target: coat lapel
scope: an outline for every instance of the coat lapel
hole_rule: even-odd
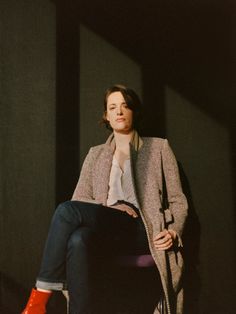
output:
[[[97,159],[94,174],[95,174],[94,179],[94,186],[96,186],[96,193],[95,198],[98,202],[104,204],[102,205],[106,205],[107,201],[108,192],[110,175],[111,168],[112,164],[113,154],[113,149],[108,144],[104,144],[104,146],[100,154]]]

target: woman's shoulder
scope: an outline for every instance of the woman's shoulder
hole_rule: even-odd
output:
[[[90,150],[94,151],[98,151],[104,148],[105,144],[103,143],[104,144],[100,144],[93,146],[90,147]]]
[[[88,154],[91,155],[96,158],[102,153],[105,151],[109,150],[109,151],[111,150],[110,146],[105,143],[104,143],[102,144],[101,144],[90,147]]]
[[[167,140],[166,138],[156,137],[142,137],[143,142],[150,145],[157,145],[162,147]]]
[[[94,154],[98,153],[104,149],[105,145],[106,144],[98,144],[100,145],[91,146],[89,150],[90,155],[91,153]]]
[[[144,145],[146,148],[147,149],[155,151],[165,151],[170,149],[170,145],[168,140],[167,138],[155,137],[142,137],[143,143],[146,145]]]

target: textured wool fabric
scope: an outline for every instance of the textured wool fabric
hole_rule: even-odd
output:
[[[168,224],[168,229],[172,229],[176,231],[181,244],[181,237],[187,214],[187,200],[182,190],[177,163],[174,155],[170,147],[167,139],[157,138],[151,138],[143,137],[141,146],[138,150],[130,143],[130,156],[133,181],[137,200],[139,204],[140,213],[146,228],[151,253],[159,271],[165,296],[165,313],[172,314],[181,314],[183,311],[183,290],[182,285],[183,261],[179,245],[168,251],[159,251],[154,247],[153,238],[166,227],[164,221]],[[110,145],[112,134],[105,144],[99,145],[91,148],[84,162],[78,183],[72,197],[73,200],[77,200],[107,205],[110,172],[111,170],[114,148]],[[164,172],[168,197],[169,208],[165,212],[165,220],[162,209],[162,188],[163,184],[162,171],[162,164]],[[159,313],[158,306],[153,313]]]

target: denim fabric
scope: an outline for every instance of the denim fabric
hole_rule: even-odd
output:
[[[70,314],[85,314],[90,313],[90,304],[89,300],[90,296],[89,275],[89,261],[91,252],[98,254],[112,254],[116,255],[125,254],[146,254],[150,253],[145,229],[141,217],[133,218],[126,213],[115,209],[96,204],[77,201],[68,201],[59,205],[54,213],[45,247],[40,271],[35,285],[39,288],[57,290],[62,290],[67,282],[70,298]]]

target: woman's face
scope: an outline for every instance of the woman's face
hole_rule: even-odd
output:
[[[107,101],[107,108],[106,119],[109,121],[110,125],[114,131],[121,133],[128,133],[132,130],[133,126],[133,113],[131,109],[129,109],[123,96],[121,92],[117,91],[119,92],[114,92],[108,96]]]

